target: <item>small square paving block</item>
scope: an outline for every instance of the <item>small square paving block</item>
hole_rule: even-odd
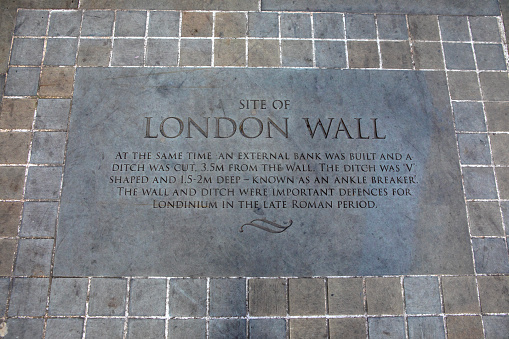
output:
[[[272,338],[276,339],[279,338],[283,339],[287,338],[286,329],[286,323],[285,319],[250,319],[249,324],[249,338]]]
[[[82,337],[83,324],[84,320],[82,319],[48,319],[46,330],[46,336],[49,338],[72,339],[81,339]]]
[[[11,275],[14,258],[15,251],[16,249],[17,241],[13,239],[0,239],[0,276],[9,276]]]
[[[493,199],[497,198],[497,194],[495,184],[495,179],[492,168],[486,168],[465,167],[463,170],[464,180],[464,184],[465,192],[467,199]]]
[[[408,41],[395,42],[391,41],[380,41],[380,46],[382,57],[382,67],[392,69],[412,69],[412,62],[410,52],[410,46]]]
[[[44,39],[22,38],[14,38],[12,48],[10,62],[11,65],[40,66],[42,60],[44,43]]]
[[[8,70],[6,83],[5,88],[5,95],[16,96],[34,96],[37,94],[37,90],[39,81],[40,68],[38,67],[18,68],[20,67],[12,67]]]
[[[362,278],[329,278],[327,282],[328,286],[328,303],[329,313],[334,315],[339,314],[359,315],[364,314],[363,282]]]
[[[145,36],[147,13],[146,11],[117,11],[116,15],[115,30],[115,36],[122,37],[141,37]]]
[[[297,13],[283,13],[280,20],[281,28],[281,38],[311,38],[311,18],[309,14]]]
[[[405,337],[405,325],[403,317],[374,317],[372,318],[368,318],[368,326],[370,338],[390,338],[397,339]]]
[[[446,316],[446,322],[448,337],[448,339],[476,339],[484,337],[483,333],[481,317],[479,316]]]
[[[39,99],[37,107],[37,112],[35,124],[35,129],[43,129],[66,130],[68,121],[70,106],[70,99]]]
[[[277,38],[279,35],[279,22],[277,13],[255,12],[248,12],[248,36],[253,37],[268,37]]]
[[[123,339],[124,323],[124,319],[116,319],[106,318],[104,319],[89,319],[87,322],[86,335],[86,339],[104,338],[113,339]]]
[[[289,315],[320,315],[325,314],[325,283],[323,279],[317,278],[303,278],[299,279],[289,279]]]
[[[30,167],[28,172],[27,185],[25,197],[29,199],[55,199],[59,197],[62,178],[62,167]]]
[[[378,47],[376,41],[348,41],[347,44],[348,52],[349,64],[351,68],[379,68],[379,60]]]
[[[489,143],[487,134],[457,134],[461,165],[487,165],[491,164],[491,159]]]
[[[436,16],[426,15],[409,15],[408,20],[409,30],[411,39],[418,40],[439,41],[440,37],[438,25],[438,21]]]
[[[165,321],[157,319],[130,319],[128,323],[128,329],[127,338],[130,339],[155,338],[165,338]]]
[[[502,338],[509,333],[509,316],[505,315],[501,316],[484,316],[483,321],[485,332],[486,338]]]
[[[81,22],[82,12],[80,11],[52,11],[50,17],[49,33],[47,34],[50,36],[69,36],[76,37],[79,35],[79,31]]]
[[[38,164],[62,164],[64,160],[64,156],[66,139],[66,132],[35,132],[32,143],[31,163]]]
[[[16,333],[17,338],[41,338],[43,334],[44,319],[34,319],[18,318],[16,319],[9,319],[7,322],[8,329],[8,333]]]
[[[81,32],[81,36],[111,36],[113,27],[114,17],[114,11],[88,10],[84,12]]]
[[[17,231],[21,214],[23,204],[20,202],[0,202],[0,237],[13,237],[17,235]]]
[[[89,315],[109,316],[116,315],[114,316],[124,315],[125,311],[126,292],[127,290],[126,280],[118,278],[95,278],[91,280],[90,295]]]
[[[279,42],[276,40],[254,39],[250,39],[248,42],[249,45],[248,50],[248,67],[280,67],[280,53]]]
[[[113,66],[142,66],[144,62],[144,39],[115,39],[113,46],[112,63]]]
[[[233,13],[225,12],[220,12],[216,14],[214,31],[215,37],[226,38],[230,38],[245,37],[247,29],[247,16],[243,13],[231,12]]]
[[[207,284],[205,279],[170,279],[170,298],[169,300],[170,316],[188,316],[193,317],[204,316],[206,312]]]
[[[0,167],[0,199],[19,199],[22,197],[23,191],[25,171],[25,167]]]
[[[315,318],[307,319],[303,319],[290,319],[289,323],[290,329],[290,339],[296,339],[319,338],[327,339],[327,333],[326,318]]]
[[[484,313],[509,313],[509,276],[479,276],[477,279],[479,287],[480,300],[481,304],[481,311]]]
[[[490,131],[509,131],[509,102],[486,102],[485,105],[486,115]]]
[[[376,31],[375,19],[374,15],[370,14],[346,14],[345,19],[346,23],[346,35],[347,39],[376,39],[377,36]]]
[[[507,167],[499,167],[495,169],[500,196],[501,199],[509,199],[509,168]]]
[[[403,313],[403,300],[401,283],[399,278],[366,278],[367,313],[371,315],[389,314],[393,314],[395,315]]]
[[[246,319],[211,319],[209,323],[209,338],[212,339],[235,338],[239,339],[243,339],[247,338],[246,331]]]
[[[481,72],[479,76],[484,99],[490,101],[507,101],[509,97],[509,78],[507,72]]]
[[[438,278],[431,276],[429,277],[405,277],[404,281],[405,299],[406,310],[408,314],[437,314],[441,312],[441,305]]]
[[[414,60],[416,69],[444,69],[443,54],[442,56],[441,44],[438,42],[431,42],[415,41],[413,45]]]
[[[2,104],[0,116],[0,128],[5,129],[30,129],[32,125],[33,121],[36,104],[37,104],[37,100],[33,99],[3,99]]]
[[[211,279],[210,284],[210,315],[219,317],[224,316],[242,316],[246,315],[246,284],[245,279]]]
[[[149,39],[147,43],[147,52],[146,61],[147,65],[152,66],[177,66],[178,60],[178,40],[174,39]]]
[[[166,295],[167,283],[166,279],[133,279],[131,282],[130,293],[129,314],[135,316],[164,316],[166,307]]]
[[[495,274],[496,273],[509,273],[509,268],[508,253],[506,243],[504,239],[494,238],[476,238],[472,239],[476,270],[479,273]]]
[[[472,47],[470,43],[443,43],[444,52],[446,65],[448,69],[474,70],[475,70],[475,65]]]
[[[44,60],[44,65],[57,66],[71,66],[75,64],[76,54],[78,42],[78,38],[55,38],[47,40],[46,52]]]
[[[486,125],[485,121],[484,116],[483,106],[481,102],[453,102],[453,109],[456,126],[456,131],[473,131],[482,132],[486,131]],[[485,107],[487,107],[489,103],[485,103]]]
[[[180,12],[174,11],[153,11],[149,13],[149,20],[148,37],[178,37],[179,33]]]
[[[502,45],[498,44],[474,44],[475,51],[478,68],[481,70],[505,70],[507,69],[503,51]]]
[[[61,97],[66,98],[72,96],[73,83],[74,77],[74,67],[44,67],[42,70],[39,88],[39,92],[38,92],[41,97]]]
[[[181,45],[180,66],[211,66],[211,60],[212,42],[208,39],[181,39]]]
[[[79,316],[85,315],[85,309],[87,296],[88,282],[88,278],[54,278],[52,282],[49,309],[49,315],[66,316]]]
[[[0,132],[0,145],[3,145],[0,149],[0,164],[22,164],[27,163],[28,152],[31,138],[31,133],[25,132]]]
[[[409,338],[422,338],[445,339],[445,334],[443,318],[441,317],[408,317],[408,324]]]
[[[315,43],[316,67],[338,68],[342,68],[346,67],[346,58],[345,43],[342,41],[316,41]]]
[[[286,315],[286,284],[284,279],[249,279],[249,307],[250,315],[255,316],[282,316]]]
[[[338,13],[313,13],[314,37],[316,39],[344,39],[344,22],[343,15]]]
[[[221,39],[219,40],[215,40],[214,47],[214,62],[215,66],[246,66],[246,44],[245,40],[241,39]]]
[[[79,48],[77,66],[107,66],[109,65],[112,46],[112,43],[110,39],[81,39]]]
[[[212,13],[204,12],[184,12],[182,15],[182,20],[181,37],[212,37],[213,17]]]
[[[408,40],[408,32],[406,19],[405,15],[385,15],[383,14],[376,17],[377,21],[379,36],[380,39],[403,40]]]
[[[366,320],[363,318],[334,318],[329,320],[329,328],[330,338],[341,338],[362,339],[366,339]]]
[[[50,272],[51,262],[51,257],[54,243],[53,239],[20,239],[19,241],[17,258],[14,272],[16,275],[31,276],[48,276]]]
[[[498,42],[501,40],[498,26],[497,17],[484,17],[480,16],[478,17],[470,17],[469,19],[472,35],[473,41],[494,42]]]
[[[303,40],[283,40],[281,44],[282,52],[282,67],[313,67],[312,43],[311,41]]]
[[[439,20],[442,38],[445,41],[470,41],[469,25],[467,17],[457,16],[439,16]]]
[[[48,292],[49,280],[44,278],[15,278],[13,281],[13,287],[9,309],[9,316],[43,316],[45,312],[47,298]]]
[[[16,25],[14,29],[14,35],[23,36],[43,36],[46,34],[47,24],[49,16],[49,11],[43,10],[19,10],[16,17]]]
[[[504,231],[502,225],[502,220],[500,208],[497,202],[475,202],[467,202],[468,210],[470,231],[472,236],[504,236]]]
[[[474,276],[460,276],[456,277],[442,277],[443,300],[445,313],[479,313],[480,309],[477,292],[476,280]]]
[[[509,134],[489,134],[491,145],[492,150],[493,158],[495,165],[505,165],[503,166],[509,165],[509,155],[507,152],[507,146],[509,142]]]
[[[480,100],[481,98],[477,75],[475,72],[448,72],[449,86],[452,99],[465,100]]]
[[[199,339],[206,339],[206,319],[170,319],[168,329],[169,338],[185,338],[187,337]]]

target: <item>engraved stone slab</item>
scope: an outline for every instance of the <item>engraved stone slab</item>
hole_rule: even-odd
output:
[[[55,276],[74,276],[314,276],[402,274],[465,274],[473,271],[464,200],[445,74],[440,72],[343,70],[225,69],[181,70],[158,68],[77,68],[57,239]]]

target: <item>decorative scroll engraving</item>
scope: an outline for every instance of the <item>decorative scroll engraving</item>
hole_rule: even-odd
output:
[[[246,223],[241,226],[239,231],[243,233],[243,227],[246,226],[252,226],[263,230],[272,233],[281,233],[285,231],[287,229],[293,224],[293,220],[289,220],[288,226],[284,226],[268,220],[266,219],[255,219],[250,222]],[[261,224],[257,224],[254,222],[259,222],[267,224],[275,228],[276,229],[272,229],[266,226],[260,225]]]

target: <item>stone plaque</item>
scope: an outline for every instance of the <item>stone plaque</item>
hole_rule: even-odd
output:
[[[214,69],[188,70],[161,68],[78,68],[73,99],[57,241],[55,276],[309,276],[472,273],[473,268],[459,165],[445,75],[441,72],[344,70]]]

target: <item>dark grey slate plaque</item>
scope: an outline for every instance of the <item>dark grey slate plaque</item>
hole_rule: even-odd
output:
[[[216,69],[186,70],[163,69],[77,68],[57,240],[55,275],[85,276],[279,276],[473,273],[473,267],[459,167],[445,76],[444,72],[332,70]]]

